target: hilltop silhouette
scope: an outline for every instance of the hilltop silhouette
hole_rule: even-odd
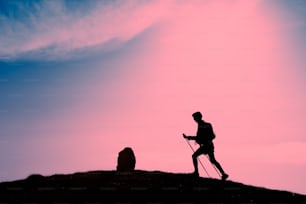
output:
[[[49,176],[36,175],[32,175],[25,179],[0,183],[0,203],[99,203],[234,203],[291,203],[289,204],[298,203],[306,203],[306,195],[297,194],[292,192],[268,189],[261,187],[251,186],[236,182],[209,178],[195,177],[191,174],[181,173],[174,173],[158,171],[150,171],[138,170],[122,172],[113,170],[114,171],[95,171],[81,172],[70,174],[57,174]]]

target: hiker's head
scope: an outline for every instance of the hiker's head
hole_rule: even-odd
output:
[[[195,121],[200,121],[202,119],[202,115],[201,112],[196,112],[192,114],[193,117]]]

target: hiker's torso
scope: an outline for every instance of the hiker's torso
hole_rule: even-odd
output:
[[[202,120],[203,121],[199,121],[198,124],[197,135],[196,135],[198,139],[197,142],[198,143],[201,145],[208,145],[212,144],[212,140],[210,136],[210,134],[213,134],[212,125],[209,123]]]

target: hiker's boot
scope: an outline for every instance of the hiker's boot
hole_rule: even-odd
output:
[[[196,171],[195,171],[191,174],[195,177],[199,177],[199,173]]]
[[[223,179],[221,180],[225,180],[230,176],[228,174],[224,173],[221,178]]]

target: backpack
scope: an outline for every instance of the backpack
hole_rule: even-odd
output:
[[[203,144],[208,143],[208,142],[214,140],[216,136],[215,135],[211,124],[210,123],[207,123],[203,124],[199,126],[196,138],[196,142],[199,144]]]

